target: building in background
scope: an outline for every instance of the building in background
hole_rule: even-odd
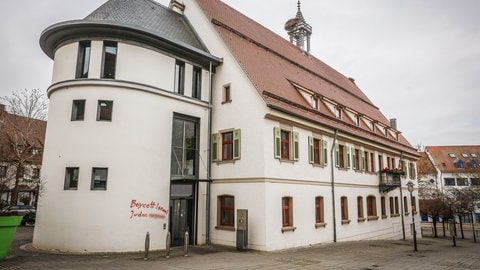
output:
[[[40,190],[41,181],[40,173],[42,162],[43,148],[45,137],[46,121],[39,120],[13,114],[9,113],[4,104],[0,104],[0,206],[13,205],[31,205],[36,206]]]
[[[408,195],[405,183],[416,180],[416,161],[420,156],[397,129],[395,120],[389,121],[358,87],[352,79],[344,76],[310,54],[311,27],[303,17],[299,1],[296,15],[285,24],[289,40],[283,38],[218,0],[172,0],[169,8],[148,0],[110,0],[82,20],[62,22],[49,27],[41,35],[40,44],[45,53],[54,60],[53,82],[48,91],[50,103],[43,176],[48,179],[47,191],[39,206],[33,244],[37,248],[77,252],[132,251],[143,249],[145,236],[149,231],[151,249],[164,249],[168,231],[174,245],[182,245],[186,234],[190,244],[198,245],[211,243],[237,246],[238,210],[248,210],[248,248],[269,251],[328,242],[373,239],[396,239],[410,235],[411,215],[417,215],[417,191],[413,191],[413,201]]]

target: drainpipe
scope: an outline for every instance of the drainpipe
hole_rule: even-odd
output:
[[[212,118],[212,99],[213,93],[212,76],[212,62],[210,62],[209,67],[209,97],[208,116],[209,120],[208,129],[208,147],[209,151],[208,155],[207,174],[206,200],[206,237],[205,235],[206,245],[210,245],[210,188],[212,160],[211,150]]]
[[[402,190],[402,177],[400,177],[400,200],[401,214],[402,232],[403,240],[406,240],[405,230],[404,213],[404,206],[403,204],[404,202]],[[402,163],[403,155],[403,151],[401,151],[401,154],[399,162],[399,167],[401,167]],[[402,169],[404,169],[403,166]],[[413,216],[413,213],[412,214]]]
[[[331,166],[331,184],[332,200],[333,220],[333,242],[337,242],[336,223],[336,218],[335,195],[334,182],[335,184],[334,177],[334,162],[335,164],[334,157],[334,151],[337,138],[338,130],[339,129],[335,129],[334,138],[330,154]]]

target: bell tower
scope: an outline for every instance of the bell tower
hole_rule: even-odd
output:
[[[298,9],[295,18],[289,19],[285,24],[284,28],[287,32],[290,38],[290,42],[295,44],[303,51],[310,53],[310,37],[312,33],[312,28],[305,20],[301,11],[301,5],[300,0],[298,0],[297,5]]]

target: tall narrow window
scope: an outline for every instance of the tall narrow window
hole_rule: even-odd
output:
[[[412,198],[411,204],[412,212],[414,215],[416,212],[416,199],[414,195]]]
[[[291,197],[282,197],[282,227],[291,227],[293,226],[292,199]]]
[[[80,41],[78,50],[77,63],[76,78],[88,78],[89,66],[90,58],[91,46],[91,42],[89,41]]]
[[[7,166],[0,166],[0,177],[6,177],[7,175]]]
[[[397,214],[398,216],[399,212],[399,198],[397,197],[393,198],[395,199],[395,214]]]
[[[194,67],[193,69],[192,88],[192,97],[194,98],[201,99],[201,95],[202,77],[202,69],[198,67]]]
[[[233,158],[233,132],[232,131],[228,132],[222,133],[222,160],[232,160]]]
[[[218,197],[219,212],[218,217],[219,215],[219,225],[222,226],[234,227],[234,196],[224,195]]]
[[[319,196],[318,195],[315,199],[315,220],[316,224],[319,224],[324,223],[324,204],[323,197]]]
[[[185,63],[181,61],[177,60],[175,64],[174,92],[180,94],[184,95],[185,69]]]
[[[358,196],[357,199],[357,207],[358,217],[358,221],[363,221],[365,220],[364,215],[363,202],[363,198],[362,196]]]
[[[390,196],[389,201],[390,214],[392,217],[395,213],[394,200],[394,199],[395,198],[391,197]]]
[[[281,159],[290,159],[290,132],[285,130],[281,130]]]
[[[376,201],[376,197],[371,195],[367,197],[367,217],[372,218],[377,216]]]
[[[406,196],[404,196],[403,199],[404,213],[407,214],[408,214],[409,210],[408,207],[408,200]]]
[[[67,167],[65,171],[65,177],[64,186],[64,190],[75,190],[78,188],[78,184],[79,168],[77,167]]]
[[[111,121],[112,119],[113,101],[101,100],[98,101],[97,112],[97,121]]]
[[[384,168],[383,157],[382,155],[378,155],[378,160],[379,168],[380,170]]]
[[[82,121],[84,120],[85,106],[85,100],[73,100],[72,108],[71,121]]]
[[[198,119],[179,115],[175,115],[173,121],[172,138],[171,173],[171,178],[195,178],[198,173],[198,157],[199,123]]]
[[[230,84],[223,86],[223,91],[222,96],[223,94],[222,100],[222,104],[229,103],[232,101],[231,91],[231,87]]]
[[[109,41],[104,41],[103,52],[103,65],[102,78],[111,79],[115,79],[116,64],[117,54],[117,42]]]
[[[348,202],[347,197],[341,197],[341,213],[342,223],[348,223],[350,222],[348,212]]]
[[[281,129],[277,127],[274,127],[274,157],[278,159],[285,160],[292,160],[297,161],[299,158],[299,134],[300,133]]]
[[[347,168],[347,165],[350,166],[350,156],[348,152],[347,154],[347,146],[340,144],[336,144],[335,155],[335,159],[336,167],[343,168]]]
[[[385,197],[381,197],[381,212],[382,218],[385,218],[387,216],[386,213],[386,204]]]
[[[92,171],[91,190],[107,190],[107,186],[108,168],[93,168]]]

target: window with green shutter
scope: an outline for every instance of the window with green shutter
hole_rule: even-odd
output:
[[[239,160],[241,156],[241,133],[240,129],[234,129],[234,130],[218,133],[212,134],[212,150],[211,148],[212,160],[213,162],[226,161]]]

